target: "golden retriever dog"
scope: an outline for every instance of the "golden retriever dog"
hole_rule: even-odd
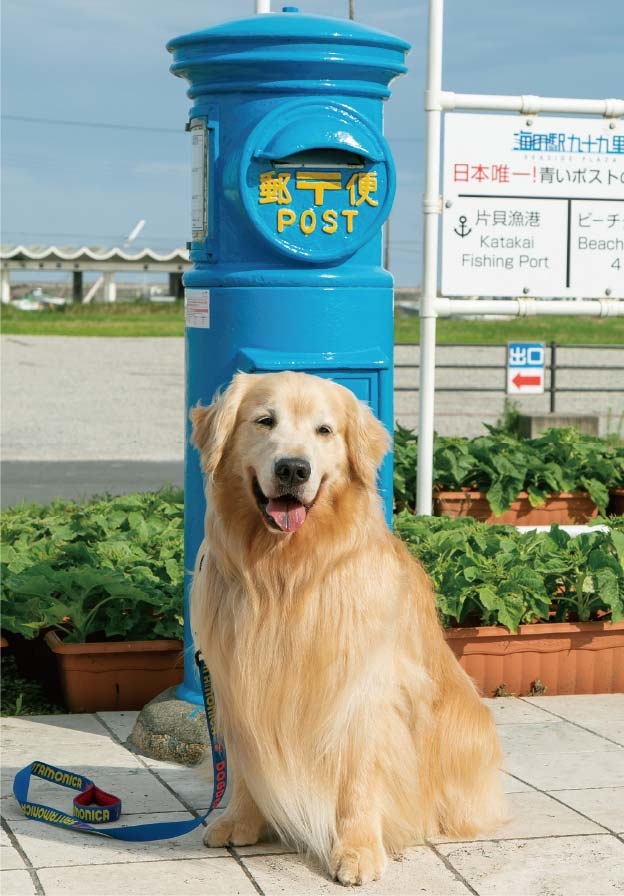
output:
[[[271,832],[319,861],[343,885],[358,885],[381,877],[389,857],[434,835],[464,839],[496,827],[504,817],[498,770],[501,755],[492,717],[444,641],[428,576],[387,527],[376,485],[376,472],[391,442],[385,429],[347,388],[313,375],[289,372],[238,376],[211,406],[192,409],[192,441],[201,454],[207,497],[205,538],[198,553],[192,590],[191,625],[213,679],[219,726],[233,771],[233,793],[224,814],[210,825],[203,841],[210,847],[251,844]]]

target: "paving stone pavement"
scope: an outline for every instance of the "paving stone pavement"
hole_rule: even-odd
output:
[[[197,770],[132,754],[124,745],[137,713],[125,713],[36,717],[18,717],[2,719],[2,825],[0,890],[4,896],[66,896],[108,896],[117,892],[129,896],[225,896],[229,894],[265,894],[269,896],[311,896],[344,892],[342,888],[303,858],[271,842],[243,848],[205,850],[199,830],[172,840],[132,844],[72,832],[24,819],[10,789],[15,772],[30,761],[40,759],[86,775],[123,798],[125,823],[181,819],[204,810],[211,793],[211,783]],[[370,896],[603,896],[624,893],[624,694],[486,700],[494,714],[506,755],[503,777],[511,816],[509,823],[487,839],[456,843],[441,840],[408,850],[402,861],[391,862],[383,879],[364,888]],[[68,811],[73,792],[36,781],[31,798]]]

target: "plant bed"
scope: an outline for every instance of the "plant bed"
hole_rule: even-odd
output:
[[[2,574],[3,629],[9,636],[21,674],[35,675],[45,686],[57,678],[55,662],[47,646],[52,646],[59,661],[61,684],[57,691],[59,700],[63,691],[70,711],[86,711],[139,708],[161,691],[182,680],[183,592],[183,508],[181,491],[161,492],[94,500],[83,505],[61,500],[46,506],[15,507],[3,512]],[[79,691],[67,681],[66,672],[78,679]],[[75,671],[80,661],[86,661],[83,671]],[[112,680],[104,669],[112,664]],[[147,656],[149,671],[143,676]]]
[[[489,435],[472,438],[435,436],[433,466],[434,500],[438,513],[475,516],[492,522],[515,523],[514,517],[505,516],[519,500],[522,519],[518,524],[537,525],[557,521],[564,524],[586,522],[599,512],[605,515],[610,496],[624,485],[624,444],[616,436],[604,439],[569,428],[553,428],[534,439],[521,439],[501,427],[488,427]],[[415,510],[417,473],[417,435],[398,425],[395,435],[394,497],[396,510]],[[556,520],[551,514],[553,499],[566,501],[570,492],[574,495],[571,515]],[[541,522],[528,518],[529,509],[539,510],[550,503]],[[456,498],[442,498],[443,491],[461,495],[459,509]],[[487,499],[487,505],[480,502],[483,493]]]
[[[175,641],[178,655],[161,663],[159,671],[182,677],[181,648],[183,595],[182,496],[147,493],[80,505],[61,501],[47,507],[14,508],[4,512],[2,572],[3,628],[22,676],[48,683],[57,675],[53,656],[42,638],[53,629],[65,653],[92,651],[100,642],[125,656],[131,643],[148,638],[156,655],[159,651],[158,640]],[[611,529],[587,532],[575,538],[553,525],[549,532],[521,533],[512,527],[486,525],[470,518],[418,517],[406,509],[395,517],[395,531],[432,577],[442,623],[450,630],[449,644],[466,638],[456,631],[493,627],[497,637],[512,641],[510,633],[525,625],[543,636],[550,624],[592,625],[592,630],[617,631],[624,618],[624,518],[605,519]],[[120,708],[122,685],[118,676],[112,708]],[[493,687],[507,686],[508,691],[525,692],[503,677]],[[538,674],[551,694],[560,684]],[[161,681],[154,685],[156,694],[168,686]],[[97,680],[92,659],[89,681]],[[72,704],[88,711],[86,702]],[[479,645],[485,644],[485,635],[479,635]],[[105,701],[96,710],[112,706]],[[153,694],[138,699],[147,703]]]
[[[3,511],[2,567],[2,612],[3,632],[32,641],[50,629],[64,632],[67,640],[77,642],[95,639],[134,641],[181,638],[183,630],[183,508],[181,491],[129,495],[111,499],[98,499],[83,505],[68,501],[58,501],[46,506],[16,507]]]
[[[434,494],[434,515],[456,518],[470,516],[484,523],[523,526],[561,524],[559,525],[585,524],[598,515],[598,508],[587,492],[564,492],[550,495],[539,505],[533,506],[527,492],[523,491],[510,504],[508,509],[497,515],[492,510],[486,493],[463,489],[459,491],[439,491]]]
[[[522,625],[514,633],[500,626],[446,629],[447,642],[462,666],[485,696],[512,694],[517,696],[540,693],[552,696],[574,694],[619,693],[624,691],[624,622],[589,622]]]
[[[180,683],[183,678],[183,641],[175,639],[163,639],[148,641],[132,641],[64,643],[55,632],[48,632],[45,637],[46,642],[57,658],[64,699],[70,712],[134,710],[140,709],[161,692]]]
[[[487,525],[470,518],[416,517],[405,510],[395,518],[395,532],[422,563],[432,579],[447,641],[462,665],[485,695],[542,693],[557,694],[615,692],[624,690],[624,518],[612,518],[610,530],[598,529],[573,537],[555,525],[548,531],[522,533],[512,527]]]

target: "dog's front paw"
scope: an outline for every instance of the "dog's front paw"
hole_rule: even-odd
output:
[[[331,871],[334,877],[342,884],[346,886],[361,885],[380,878],[385,870],[387,863],[386,852],[381,844],[373,843],[359,846],[343,843],[335,847],[331,856]]]
[[[211,848],[232,845],[237,846],[252,845],[258,842],[263,828],[253,821],[241,820],[225,816],[221,819],[216,821],[209,826],[203,838],[204,845]]]

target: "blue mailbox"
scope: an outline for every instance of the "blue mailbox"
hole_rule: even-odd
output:
[[[382,131],[382,101],[388,97],[391,79],[405,72],[404,57],[410,45],[395,37],[346,20],[299,15],[295,8],[285,7],[284,12],[235,21],[173,39],[167,46],[173,57],[171,71],[189,82],[192,171],[192,270],[184,276],[187,350],[187,411],[199,401],[209,404],[217,388],[227,383],[236,371],[302,370],[339,381],[368,403],[389,431],[393,432],[393,292],[391,275],[382,268],[382,227],[390,211],[395,189],[395,168]],[[186,594],[188,599],[189,572],[203,535],[204,500],[199,458],[188,448],[185,466],[185,518]],[[200,688],[188,655],[180,696],[200,703]],[[388,457],[381,472],[380,485],[390,521],[392,510],[392,460]]]

